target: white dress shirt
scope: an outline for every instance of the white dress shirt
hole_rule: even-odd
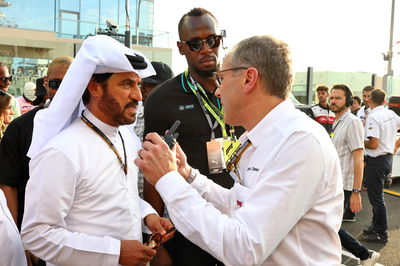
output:
[[[365,148],[366,155],[373,157],[389,154],[393,154],[395,146],[397,130],[400,130],[400,117],[396,115],[393,111],[388,109],[383,106],[377,106],[370,112],[367,118],[365,128],[365,134],[366,138],[373,137],[379,139],[378,149],[371,149]]]
[[[24,250],[18,229],[7,206],[6,199],[2,190],[0,188],[0,265],[15,266],[23,266],[27,265],[27,262]]]
[[[341,244],[337,233],[340,227],[343,207],[343,191],[339,160],[334,147],[325,130],[314,121],[296,109],[290,101],[285,101],[276,107],[252,130],[241,137],[242,144],[248,137],[252,144],[243,155],[238,167],[242,180],[242,184],[236,183],[232,189],[224,189],[202,175],[197,176],[190,186],[177,172],[169,172],[156,183],[156,187],[166,204],[172,220],[177,228],[183,235],[227,265],[339,265],[341,260]]]
[[[126,239],[142,241],[142,225],[141,220],[150,213],[156,213],[148,204],[139,198],[137,188],[137,168],[133,163],[140,145],[140,141],[132,137],[127,128],[123,127],[118,128],[110,126],[100,121],[86,109],[84,115],[106,135],[116,147],[123,161],[124,153],[121,139],[118,133],[120,131],[124,141],[127,154],[128,174],[125,175],[121,165],[115,154],[101,137],[90,128],[79,118],[67,128],[53,138],[30,162],[30,177],[26,190],[25,211],[22,227],[22,238],[26,248],[30,250],[37,256],[48,262],[59,265],[118,265],[120,250],[120,240]]]

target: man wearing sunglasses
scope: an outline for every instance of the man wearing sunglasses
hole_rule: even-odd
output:
[[[341,265],[341,244],[337,233],[340,228],[343,208],[343,185],[339,159],[333,144],[325,130],[317,123],[295,108],[289,97],[291,91],[293,76],[290,52],[287,44],[270,36],[256,36],[241,41],[226,56],[220,71],[216,72],[215,79],[219,87],[215,92],[224,105],[225,122],[235,125],[241,125],[247,130],[240,138],[240,145],[227,165],[236,181],[234,187],[228,190],[216,184],[190,167],[179,144],[171,150],[156,133],[149,133],[135,162],[143,172],[147,181],[155,186],[166,204],[170,217],[176,228],[192,241],[227,265]]]
[[[4,64],[5,63],[0,62],[0,90],[2,90],[8,92],[9,88],[10,85],[13,78],[9,73],[8,67]],[[12,109],[14,114],[13,116],[13,120],[21,115],[21,112],[19,104],[15,97],[13,97],[12,100]]]
[[[19,229],[21,228],[21,224],[24,211],[25,189],[29,176],[29,169],[28,165],[30,160],[27,156],[28,149],[31,143],[33,128],[33,123],[36,113],[49,105],[51,100],[54,96],[58,87],[54,86],[50,87],[51,81],[56,80],[61,81],[72,62],[73,58],[68,56],[62,56],[53,60],[49,65],[47,74],[45,78],[45,86],[50,96],[49,100],[45,105],[41,105],[12,121],[6,131],[0,147],[0,187],[3,191],[6,197],[8,206],[13,217]]]
[[[217,29],[217,19],[208,11],[201,8],[194,8],[182,17],[178,25],[179,36],[180,40],[177,44],[180,54],[185,56],[188,65],[188,69],[162,85],[149,96],[145,104],[145,133],[156,132],[162,135],[176,120],[180,120],[181,124],[177,130],[179,134],[178,141],[188,155],[188,160],[202,173],[207,175],[210,179],[228,189],[233,185],[233,181],[225,169],[208,154],[210,143],[223,136],[235,135],[240,136],[244,129],[235,129],[224,123],[223,118],[221,103],[213,93],[216,87],[211,74],[217,70],[218,51],[222,44],[222,37]],[[166,247],[172,258],[174,265],[213,265],[222,264],[206,252],[189,241],[178,232]],[[164,203],[153,186],[144,183],[144,198],[158,211],[160,215],[164,213]],[[162,256],[160,250],[156,256]]]

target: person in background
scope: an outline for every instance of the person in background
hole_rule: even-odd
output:
[[[17,100],[18,100],[21,112],[21,114],[23,114],[31,110],[35,107],[33,104],[33,102],[36,98],[35,94],[36,90],[36,84],[32,82],[27,82],[26,84],[25,82],[24,88],[23,95],[17,98]]]
[[[27,154],[32,138],[34,118],[37,112],[46,107],[42,104],[31,111],[13,120],[8,127],[4,135],[0,149],[0,187],[6,196],[8,207],[19,229],[20,229],[24,210],[25,194],[25,190],[26,184],[29,178],[29,163],[30,159]],[[72,62],[73,58],[68,56],[61,56],[56,58],[49,64],[44,86],[45,86],[51,96],[51,100],[57,91],[58,87],[60,83],[54,84],[54,80],[62,81],[69,67]]]
[[[372,222],[370,226],[363,230],[362,240],[377,243],[388,243],[387,224],[387,216],[383,190],[385,181],[392,168],[393,154],[395,149],[396,137],[397,132],[400,128],[400,117],[394,112],[384,107],[386,100],[386,93],[380,89],[376,89],[371,92],[369,105],[371,109],[366,119],[365,132],[365,139],[364,144],[366,156],[366,162],[364,170],[364,177],[368,195],[369,201],[372,206]]]
[[[2,139],[7,126],[11,123],[14,114],[12,108],[12,101],[13,97],[11,95],[4,91],[0,90],[0,140]]]
[[[182,123],[177,130],[179,134],[178,140],[188,157],[188,161],[203,174],[215,182],[226,188],[231,188],[234,182],[220,161],[214,159],[211,147],[218,144],[222,137],[228,141],[235,139],[243,133],[243,129],[239,127],[232,127],[223,121],[223,113],[221,101],[213,94],[216,89],[212,73],[218,70],[218,57],[219,49],[222,45],[223,39],[218,28],[218,21],[211,12],[202,8],[194,8],[182,16],[178,24],[179,41],[177,41],[177,46],[181,55],[185,56],[189,69],[163,84],[150,95],[146,101],[144,109],[145,123],[144,135],[152,131],[164,136],[166,130],[170,128],[177,119]],[[222,264],[211,255],[188,240],[178,231],[173,239],[165,245],[165,249],[159,249],[157,257],[166,264],[172,263],[166,250],[171,254],[173,265],[208,265],[213,266]],[[160,196],[153,186],[144,181],[144,199],[154,207],[160,215],[164,215],[164,203]]]
[[[368,114],[371,110],[370,106],[371,100],[371,94],[375,87],[367,85],[369,86],[364,87],[362,91],[362,97],[363,101],[362,106],[357,112],[357,116],[362,122],[365,127],[365,125]]]
[[[356,96],[353,96],[353,101],[351,106],[350,109],[352,113],[352,114],[357,116],[357,113],[358,111],[361,107],[361,101],[360,97]]]
[[[337,84],[332,87],[330,94],[330,106],[332,111],[335,112],[335,121],[333,125],[333,129],[332,140],[339,156],[343,179],[343,185],[345,198],[344,201],[344,208],[343,221],[355,221],[355,213],[362,211],[361,188],[363,173],[363,152],[364,130],[361,121],[354,115],[350,112],[349,108],[352,104],[353,99],[351,90],[346,84]],[[374,251],[368,249],[360,243],[351,235],[345,229],[341,228],[338,233],[343,247],[361,260],[361,265],[374,265],[381,255]]]
[[[8,92],[12,79],[12,77],[9,73],[8,67],[3,63],[0,60],[0,90],[7,92]],[[17,100],[12,96],[12,100],[11,103],[12,105],[13,119],[16,118],[21,115],[21,113],[19,105]]]
[[[29,179],[29,163],[30,159],[27,154],[32,138],[34,119],[38,111],[49,106],[51,99],[45,106],[44,102],[32,110],[21,116],[13,120],[8,127],[5,133],[0,150],[0,188],[4,193],[7,200],[8,207],[20,231],[24,211],[25,193],[26,184]],[[56,95],[50,91],[56,92],[60,83],[54,83],[53,80],[62,80],[68,68],[72,62],[73,58],[68,56],[61,56],[56,58],[49,64],[44,85],[52,97]],[[27,253],[32,262],[37,262],[38,259],[30,253]],[[45,265],[45,261],[39,261],[37,265]]]
[[[338,235],[343,211],[343,186],[339,158],[332,142],[324,129],[295,107],[289,98],[293,82],[292,62],[287,44],[270,36],[254,36],[238,43],[227,55],[220,70],[214,73],[214,79],[218,87],[215,93],[220,98],[224,108],[224,118],[226,123],[243,126],[247,130],[240,138],[240,145],[226,163],[231,175],[236,182],[232,189],[223,188],[190,166],[179,144],[172,151],[157,133],[148,133],[134,163],[139,166],[149,184],[154,185],[166,204],[170,216],[177,229],[191,241],[227,265],[341,265],[341,247]]]
[[[329,96],[329,88],[325,85],[319,85],[316,90],[318,99],[318,104],[315,105],[309,108],[306,112],[307,115],[316,121],[324,127],[329,135],[332,131],[332,126],[334,122],[335,117],[334,113],[330,110],[328,102]]]
[[[46,89],[44,85],[44,78],[38,78],[36,81],[36,89],[35,94],[36,98],[33,102],[32,104],[35,106],[38,106],[45,103],[48,98]]]
[[[160,62],[151,62],[153,67],[157,74],[143,79],[140,87],[142,95],[142,100],[139,104],[135,123],[128,126],[131,129],[133,127],[134,134],[138,136],[141,141],[143,140],[144,124],[144,105],[148,96],[153,92],[153,90],[161,84],[173,77],[173,73],[171,68],[167,64]],[[138,184],[139,194],[142,199],[143,197],[143,184],[144,180],[143,175],[139,170],[138,177]]]

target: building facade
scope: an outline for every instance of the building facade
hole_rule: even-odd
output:
[[[43,77],[46,73],[48,64],[57,56],[65,55],[74,56],[85,38],[98,34],[111,34],[124,44],[126,30],[130,29],[131,47],[142,52],[152,60],[160,61],[172,65],[172,50],[168,47],[169,33],[154,30],[154,0],[24,0],[0,0],[0,61],[7,64],[13,77],[10,92],[16,95],[21,95],[24,84],[29,81],[35,82],[37,78]],[[126,3],[128,1],[129,27],[125,26],[127,21]]]

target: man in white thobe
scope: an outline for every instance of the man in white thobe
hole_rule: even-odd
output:
[[[69,69],[50,107],[38,112],[35,118],[33,138],[28,155],[32,158],[30,164],[30,179],[27,184],[25,212],[22,225],[22,236],[25,246],[34,254],[52,265],[146,265],[156,253],[154,249],[142,244],[142,221],[153,233],[157,232],[164,236],[172,226],[169,220],[159,217],[149,204],[139,198],[137,186],[137,168],[133,163],[140,141],[132,136],[124,125],[134,123],[137,104],[142,98],[138,85],[143,77],[153,75],[154,71],[149,62],[144,56],[127,48],[112,38],[105,36],[94,36],[86,40]],[[83,112],[78,112],[81,97],[86,108]]]

